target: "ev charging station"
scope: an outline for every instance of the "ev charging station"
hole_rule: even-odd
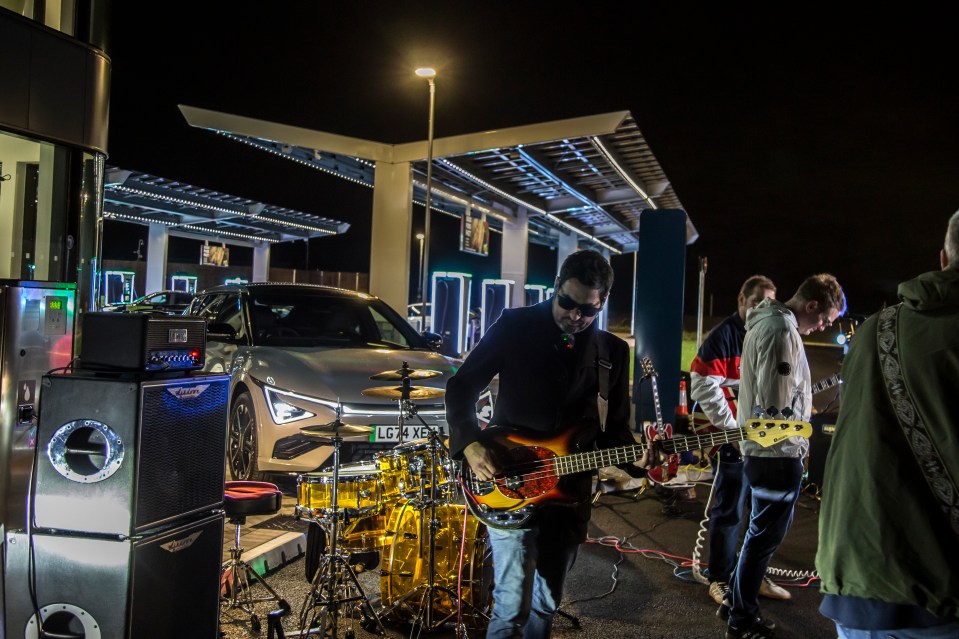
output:
[[[524,286],[525,292],[525,306],[531,306],[540,303],[546,299],[546,287],[542,285],[537,285],[527,284]]]
[[[108,270],[104,272],[104,305],[110,305],[123,304],[132,302],[135,297],[135,273],[132,271]]]
[[[196,294],[197,276],[181,275],[173,275],[171,278],[171,290],[178,291],[184,291],[192,294]]]
[[[468,335],[469,313],[471,302],[471,283],[472,275],[463,273],[445,272],[433,272],[432,277],[432,285],[430,319],[431,331],[443,337],[443,343],[440,350],[443,354],[456,357],[468,351]]]
[[[481,288],[482,292],[480,326],[480,338],[484,335],[487,328],[499,318],[505,308],[509,308],[515,283],[513,280],[495,279],[483,279]]]

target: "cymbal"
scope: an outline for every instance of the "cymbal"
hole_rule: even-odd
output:
[[[408,378],[411,379],[424,379],[441,376],[442,372],[434,370],[424,369],[411,369],[405,366],[403,368],[393,371],[384,371],[370,376],[370,380],[378,380],[397,381]]]
[[[345,439],[351,437],[366,436],[373,430],[372,426],[347,424],[340,422],[338,429],[336,428],[337,422],[330,422],[330,423],[305,427],[300,429],[301,433],[308,436],[315,437],[332,438],[337,433]]]
[[[361,391],[361,395],[391,399],[403,399],[403,386],[394,387],[386,386],[381,387],[373,387]],[[411,386],[409,389],[409,399],[414,400],[430,399],[445,396],[445,390],[431,387],[419,387]]]

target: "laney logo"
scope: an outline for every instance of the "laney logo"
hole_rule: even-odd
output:
[[[171,553],[175,553],[190,547],[202,533],[202,531],[198,531],[182,539],[175,540],[161,545],[161,547]]]
[[[201,394],[211,385],[208,384],[199,385],[190,387],[173,387],[166,390],[179,399],[190,399],[198,397]]]
[[[168,339],[169,343],[186,343],[188,340],[188,329],[170,329],[168,333]]]

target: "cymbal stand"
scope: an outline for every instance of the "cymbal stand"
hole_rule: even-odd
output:
[[[440,523],[436,516],[437,496],[437,462],[439,449],[446,449],[436,429],[430,427],[417,413],[411,401],[407,397],[401,401],[406,402],[412,416],[416,416],[427,428],[428,433],[429,447],[432,457],[430,461],[430,484],[428,494],[425,489],[421,478],[417,509],[428,507],[429,519],[426,525],[421,517],[419,541],[421,557],[424,549],[425,528],[428,526],[428,579],[426,584],[421,584],[400,598],[380,614],[381,618],[403,606],[420,592],[422,593],[417,605],[417,610],[412,623],[421,631],[432,632],[454,617],[456,613],[452,612],[444,617],[436,619],[433,604],[436,593],[443,593],[450,599],[451,610],[456,611],[462,606],[468,606],[474,614],[489,620],[489,616],[471,603],[461,600],[455,591],[443,586],[436,584],[435,563],[436,537]],[[465,627],[458,625],[456,635],[461,638],[466,636]],[[409,388],[407,383],[403,388]]]
[[[375,613],[352,568],[337,548],[341,513],[338,504],[338,488],[342,437],[339,433],[340,419],[340,410],[338,406],[334,425],[333,448],[333,481],[331,491],[331,503],[332,521],[329,544],[311,581],[311,588],[302,606],[299,619],[301,630],[296,636],[305,637],[315,633],[325,637],[337,637],[337,625],[341,609],[347,603],[358,602],[355,608],[360,610],[364,617],[363,627],[368,631],[385,636],[386,631],[379,618]],[[311,610],[313,614],[308,627],[307,619]],[[346,634],[356,635],[351,628]],[[322,612],[317,616],[317,608],[323,608]]]

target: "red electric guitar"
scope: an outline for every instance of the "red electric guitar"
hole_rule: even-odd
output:
[[[583,429],[571,429],[559,435],[531,435],[500,426],[493,426],[482,431],[481,441],[492,450],[504,471],[493,480],[485,481],[474,477],[468,464],[461,464],[460,477],[467,505],[474,516],[489,526],[510,528],[522,526],[534,514],[537,507],[547,503],[573,505],[577,502],[566,492],[560,480],[565,476],[592,471],[600,468],[634,462],[642,457],[645,447],[640,444],[598,450],[578,451],[578,445],[584,438]],[[756,418],[749,421],[744,427],[696,436],[680,437],[662,440],[663,449],[669,455],[724,443],[747,440],[758,442],[765,448],[792,436],[811,437],[813,427],[807,422]]]
[[[643,375],[642,379],[650,379],[655,411],[655,422],[646,426],[644,435],[649,442],[658,434],[662,440],[671,440],[673,436],[672,425],[663,423],[657,380],[658,374],[655,370],[651,360],[647,357],[643,357],[640,362]],[[651,481],[661,484],[676,476],[681,455],[674,453],[667,455],[662,464],[648,470],[647,475]]]

